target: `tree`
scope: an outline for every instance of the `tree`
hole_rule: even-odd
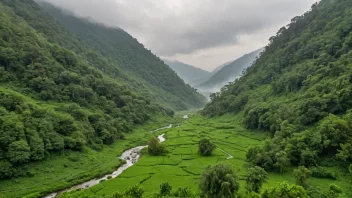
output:
[[[161,184],[160,187],[160,194],[161,196],[165,196],[170,195],[172,188],[172,186],[167,182],[165,182]]]
[[[30,148],[27,143],[27,142],[23,140],[18,140],[20,141],[16,141],[10,144],[9,148],[8,155],[9,158],[12,163],[17,163],[19,164],[27,162],[30,158]]]
[[[196,196],[194,192],[188,188],[187,187],[183,188],[184,187],[180,187],[172,194],[176,197],[181,198],[196,198]]]
[[[287,155],[285,151],[281,151],[275,154],[276,161],[273,166],[274,166],[274,167],[278,172],[282,173],[286,170],[284,169],[290,165],[289,157],[288,159]]]
[[[213,151],[216,147],[210,140],[204,138],[199,141],[198,148],[198,153],[202,156],[211,156]]]
[[[339,197],[340,194],[342,194],[342,189],[338,186],[334,184],[332,184],[329,186],[329,190],[326,197],[329,198],[335,198]]]
[[[129,188],[125,191],[124,195],[130,198],[142,198],[142,197],[144,193],[144,188],[138,185],[135,185]]]
[[[200,185],[199,186],[201,192],[205,197],[212,198],[222,197],[225,198],[233,198],[237,193],[239,189],[239,185],[237,177],[234,172],[230,164],[218,164],[214,166],[208,166],[203,173],[201,177]]]
[[[166,153],[166,149],[164,145],[159,142],[158,138],[154,137],[153,137],[149,140],[148,145],[148,153],[151,155],[155,156],[162,155]]]
[[[264,191],[261,196],[261,198],[309,198],[306,191],[305,191],[303,187],[286,183],[287,182],[284,182],[274,187],[269,188],[265,190]]]
[[[254,192],[259,193],[262,186],[264,182],[266,182],[268,179],[268,175],[266,171],[263,168],[256,166],[253,168],[249,168],[248,172],[246,176],[246,187],[249,192]]]
[[[301,186],[305,188],[309,187],[308,186],[308,182],[306,181],[310,178],[311,174],[311,171],[304,167],[305,166],[301,166],[299,167],[293,171],[293,176],[294,176],[296,180],[296,184]]]

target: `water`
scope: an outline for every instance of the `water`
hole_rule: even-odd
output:
[[[110,174],[105,175],[100,178],[96,178],[80,184],[71,187],[64,190],[52,193],[44,197],[45,198],[54,198],[59,194],[70,191],[80,189],[86,189],[98,184],[102,181],[107,180],[108,180],[108,177],[115,178],[119,176],[122,172],[132,166],[139,160],[141,156],[140,154],[141,150],[142,150],[148,146],[138,146],[125,151],[124,151],[120,157],[120,159],[122,159],[126,161],[126,163],[118,168],[117,170]],[[162,142],[166,141],[165,134],[163,134],[158,136],[159,141]],[[153,133],[160,130],[167,129],[172,127],[171,123],[169,126],[163,127],[150,132],[154,132]]]

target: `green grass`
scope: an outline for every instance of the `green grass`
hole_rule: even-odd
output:
[[[222,162],[227,162],[232,164],[235,171],[240,180],[240,192],[245,193],[245,183],[244,179],[247,172],[246,153],[251,146],[262,145],[264,140],[270,136],[260,131],[249,131],[243,128],[241,124],[240,116],[232,116],[228,115],[210,119],[196,115],[177,127],[157,132],[155,135],[166,133],[167,139],[165,143],[169,152],[166,156],[151,156],[142,150],[142,157],[136,164],[125,171],[117,178],[106,181],[92,188],[68,193],[69,197],[75,197],[112,195],[116,192],[122,192],[136,184],[140,184],[144,187],[146,194],[158,191],[161,183],[167,181],[176,189],[181,186],[188,187],[197,192],[200,177],[204,169],[209,165],[213,165]],[[6,197],[18,197],[33,193],[49,191],[93,176],[100,173],[111,172],[120,162],[116,159],[124,149],[139,145],[143,145],[151,135],[148,131],[165,125],[168,121],[152,123],[144,127],[140,127],[133,133],[126,136],[126,140],[118,142],[110,147],[106,147],[101,153],[88,149],[82,153],[72,153],[62,156],[52,156],[49,160],[36,164],[32,164],[32,170],[38,171],[35,177],[23,178],[0,182],[0,193]],[[318,186],[325,190],[333,183],[338,185],[343,189],[345,197],[352,197],[351,183],[348,176],[340,175],[337,180],[311,178],[309,182],[314,186]],[[216,144],[217,148],[211,157],[202,157],[198,155],[198,141],[204,137],[210,138]],[[283,181],[294,183],[292,168],[283,174],[269,173],[269,180],[263,188],[274,186]],[[234,158],[227,160],[227,153],[231,154]],[[180,119],[173,122],[179,123]]]
[[[126,140],[119,140],[110,146],[105,146],[102,151],[97,151],[87,148],[85,148],[83,152],[63,152],[59,154],[52,155],[44,161],[32,163],[28,165],[28,172],[34,173],[32,177],[26,177],[16,178],[9,180],[0,180],[0,197],[21,197],[25,196],[30,197],[40,197],[54,191],[68,187],[78,183],[81,183],[92,178],[112,172],[123,163],[118,158],[123,151],[132,147],[145,144],[151,135],[150,131],[164,125],[166,126],[171,120],[168,118],[158,118],[146,125],[137,127],[136,128],[133,133],[126,135]]]
[[[220,117],[209,119],[199,116],[195,116],[184,122],[181,126],[160,132],[167,134],[167,140],[164,144],[166,145],[169,152],[166,156],[150,156],[144,151],[141,159],[133,166],[124,172],[117,178],[104,182],[104,187],[99,187],[98,191],[92,189],[88,189],[69,193],[70,197],[96,196],[111,195],[116,192],[122,192],[132,185],[140,184],[144,187],[146,194],[158,191],[161,183],[167,181],[172,185],[174,189],[181,186],[188,187],[197,192],[200,177],[203,171],[207,166],[226,161],[232,164],[235,171],[240,180],[240,192],[245,193],[245,183],[244,179],[248,168],[245,159],[246,152],[251,146],[262,145],[264,140],[269,137],[268,134],[257,131],[249,131],[243,128],[241,124],[240,116],[233,116],[228,115]],[[310,183],[315,186],[318,186],[326,190],[330,184],[334,183],[340,186],[345,192],[345,197],[352,197],[350,185],[347,178],[341,176],[337,181],[332,180],[311,178]],[[202,157],[197,154],[197,142],[204,137],[210,138],[216,144],[217,148],[211,157]],[[269,173],[269,180],[264,186],[264,188],[274,186],[283,181],[294,183],[294,179],[292,175],[292,169],[283,174]],[[221,149],[235,157],[227,160],[228,155],[220,150]]]

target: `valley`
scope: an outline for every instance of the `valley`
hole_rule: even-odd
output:
[[[274,19],[253,16],[257,22],[247,26],[232,15],[238,7],[237,3],[211,4],[216,1],[207,1],[201,5],[194,1],[189,6],[182,1],[176,5],[169,1],[156,3],[152,0],[142,5],[131,1],[92,1],[90,5],[83,1],[21,0],[0,0],[0,198],[218,198],[351,198],[352,192],[352,0],[322,0],[313,4],[272,35],[263,49],[262,35],[252,35],[261,31],[270,31],[270,24],[282,24]],[[279,13],[280,18],[292,10],[273,10],[271,6],[265,8]],[[266,6],[270,4],[256,2],[250,6]],[[92,7],[105,5],[103,11]],[[199,68],[180,61],[195,63]],[[288,8],[291,3],[282,1]]]

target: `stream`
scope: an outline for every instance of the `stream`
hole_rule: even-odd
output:
[[[141,155],[140,156],[140,151],[147,147],[147,145],[143,146],[138,146],[125,151],[124,151],[120,157],[120,159],[122,159],[126,161],[126,163],[119,167],[117,170],[110,174],[105,175],[100,178],[96,178],[88,181],[68,188],[63,190],[52,193],[48,195],[44,196],[44,198],[54,198],[59,194],[70,191],[78,189],[86,189],[98,184],[102,181],[107,180],[108,180],[108,176],[110,178],[115,178],[119,176],[122,172],[132,166],[140,159]],[[172,128],[172,124],[169,125],[152,131],[150,132],[154,133],[161,130],[166,129]],[[158,138],[160,142],[164,142],[166,139],[164,134],[158,136]]]

